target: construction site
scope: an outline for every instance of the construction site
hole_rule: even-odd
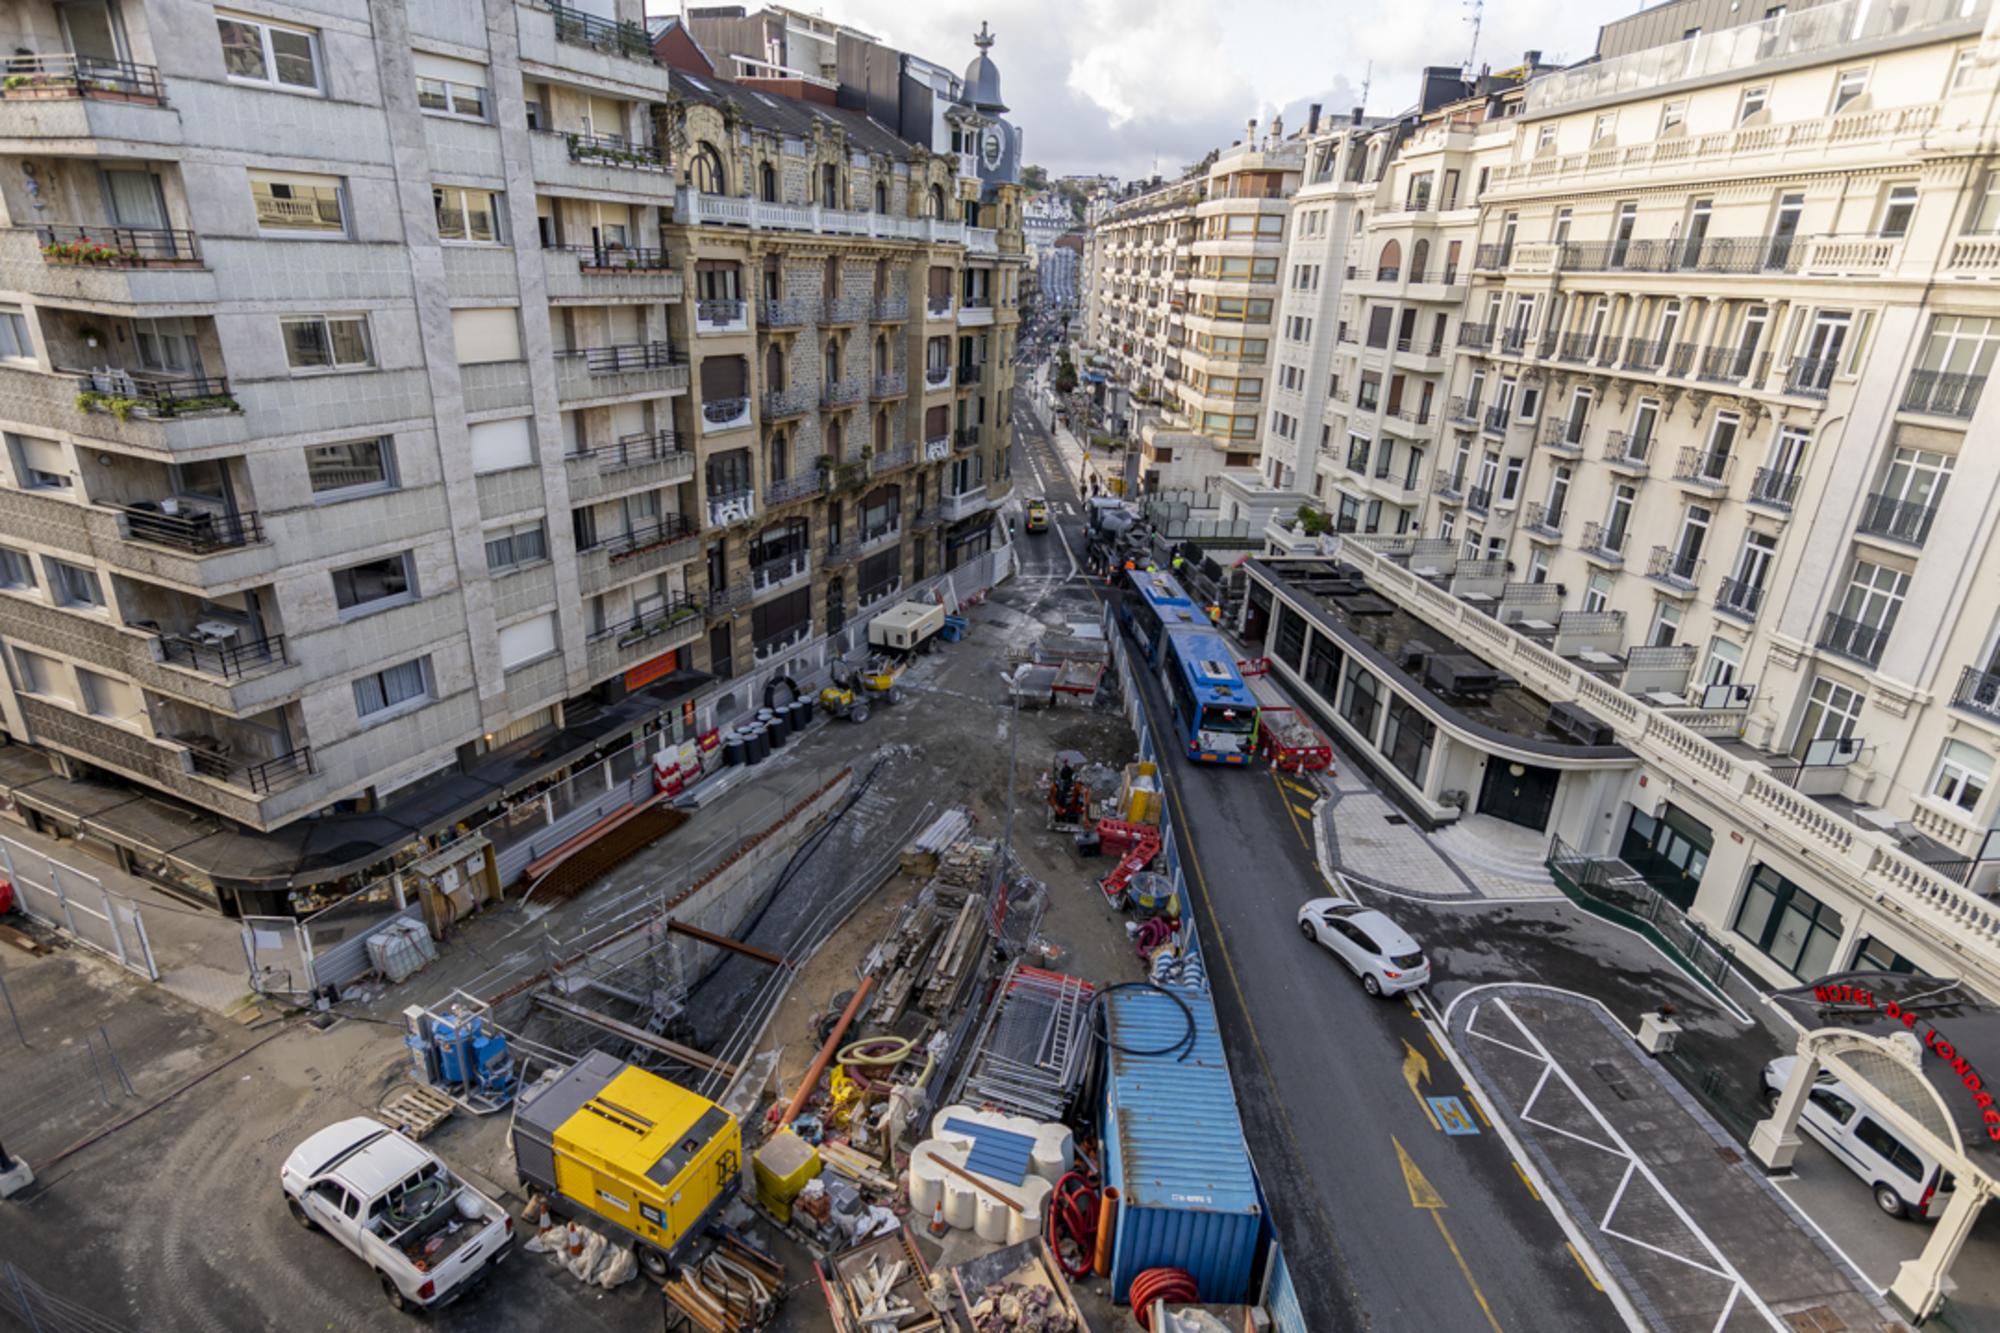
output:
[[[906,603],[869,628],[870,651],[804,683],[775,682],[761,711],[654,762],[652,789],[429,925],[404,923],[367,943],[374,970],[334,992],[264,1004],[238,1093],[180,1096],[174,1112],[95,1149],[111,1155],[188,1151],[182,1134],[221,1134],[244,1167],[189,1188],[254,1266],[281,1263],[261,1189],[301,1130],[344,1114],[368,1116],[431,1151],[510,1210],[511,1258],[440,1320],[502,1327],[577,1292],[608,1325],[700,1329],[974,1330],[1122,1328],[1162,1307],[1196,1312],[1156,1328],[1247,1328],[1254,1252],[1267,1238],[1202,970],[1161,835],[1163,787],[1134,730],[1100,597],[1085,585],[1044,583],[950,609]],[[1186,1154],[1197,1161],[1217,1134],[1235,1147],[1195,1173],[1234,1184],[1220,1208],[1174,1205],[1174,1171],[1127,1174],[1179,1120],[1174,1085],[1203,1083],[1224,1099]],[[125,1271],[147,1272],[162,1256],[107,1218],[75,1216],[70,1231],[105,1234]],[[493,857],[468,844],[436,857],[493,879]],[[1190,1246],[1178,1211],[1198,1215],[1211,1240]],[[246,1322],[270,1315],[247,1293]]]

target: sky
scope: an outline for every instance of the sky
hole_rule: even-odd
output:
[[[1289,129],[1304,125],[1308,103],[1321,102],[1329,115],[1351,111],[1365,82],[1368,113],[1390,114],[1413,104],[1422,66],[1463,64],[1471,51],[1470,0],[1377,0],[1364,6],[1314,0],[794,0],[795,6],[862,29],[901,49],[960,70],[976,54],[970,38],[984,19],[998,38],[992,51],[1012,120],[1024,129],[1027,162],[1043,165],[1054,175],[1106,172],[1125,178],[1175,174],[1213,148],[1239,140],[1253,115],[1263,128],[1276,111]],[[1591,54],[1600,23],[1633,11],[1634,5],[1553,0],[1492,0],[1485,6],[1476,59],[1499,69],[1514,64],[1532,47],[1551,60],[1575,60]],[[656,0],[654,12],[673,12]]]

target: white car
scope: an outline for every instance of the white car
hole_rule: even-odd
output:
[[[281,1169],[280,1181],[291,1216],[303,1227],[332,1235],[376,1272],[387,1301],[398,1311],[432,1310],[460,1296],[506,1258],[513,1245],[513,1220],[503,1207],[458,1178],[434,1153],[375,1120],[358,1116],[321,1129],[292,1152]]]
[[[1361,978],[1364,989],[1373,996],[1390,995],[1424,986],[1431,978],[1431,965],[1416,942],[1384,914],[1343,898],[1325,897],[1309,901],[1298,912],[1299,929],[1305,937],[1328,948]]]
[[[1954,1180],[1933,1157],[1906,1142],[1874,1113],[1868,1101],[1824,1070],[1817,1075],[1799,1116],[1799,1127],[1823,1145],[1838,1160],[1869,1185],[1879,1209],[1890,1217],[1931,1220],[1941,1217],[1953,1194]],[[1796,1063],[1796,1057],[1782,1055],[1766,1064],[1761,1077],[1766,1104],[1775,1105]]]

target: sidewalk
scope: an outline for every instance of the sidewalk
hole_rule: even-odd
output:
[[[1825,1244],[1788,1199],[1740,1152],[1731,1136],[1594,1001],[1538,987],[1502,985],[1468,993],[1446,1013],[1453,1042],[1511,1128],[1650,1327],[1664,1331],[1903,1327],[1865,1282]],[[1755,1256],[1746,1273],[1729,1256]]]
[[[219,1014],[227,1014],[253,998],[239,924],[215,912],[199,909],[91,854],[72,842],[53,838],[9,822],[0,834],[40,853],[63,866],[94,878],[107,890],[130,899],[138,908],[163,988],[185,1000]]]

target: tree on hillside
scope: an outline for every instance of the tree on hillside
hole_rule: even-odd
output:
[[[1080,219],[1083,215],[1086,196],[1085,190],[1079,184],[1069,181],[1058,181],[1055,186],[1056,194],[1068,204],[1072,217]]]
[[[1027,165],[1022,168],[1021,177],[1021,184],[1030,191],[1040,191],[1048,188],[1049,182],[1047,170],[1039,165]]]

